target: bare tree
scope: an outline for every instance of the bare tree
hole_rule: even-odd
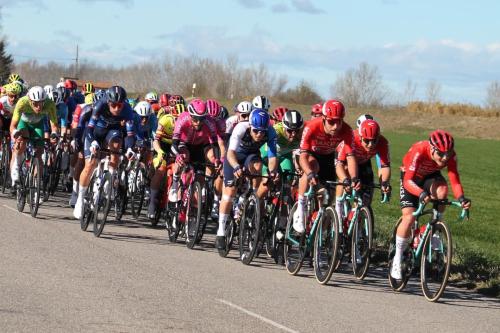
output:
[[[407,103],[405,104],[409,104],[415,101],[416,90],[417,88],[417,84],[415,83],[410,79],[408,79],[406,83],[403,95],[404,101]]]
[[[494,109],[500,109],[500,82],[498,81],[495,81],[491,82],[487,89],[487,94],[486,103],[487,107]]]
[[[441,87],[441,86],[436,80],[432,79],[427,84],[426,91],[426,95],[428,103],[433,104],[434,104],[440,101]]]
[[[341,99],[348,105],[354,107],[362,106],[365,107],[374,107],[381,106],[388,95],[388,88],[384,86],[381,75],[380,75],[377,67],[363,62],[355,69],[349,69],[344,74],[339,77],[331,88],[332,95],[333,95]]]

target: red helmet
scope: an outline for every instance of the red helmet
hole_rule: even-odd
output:
[[[443,130],[438,129],[431,133],[429,139],[431,146],[444,153],[445,152],[451,151],[454,147],[454,140],[452,136],[447,132]]]
[[[321,116],[322,114],[322,107],[323,107],[321,103],[317,103],[319,104],[314,104],[311,109],[311,115]]]
[[[160,95],[159,102],[161,107],[165,107],[169,105],[168,100],[169,102],[170,96],[170,95],[166,93],[164,93]]]
[[[370,119],[368,119],[361,123],[361,124],[358,130],[360,136],[364,139],[368,139],[370,140],[377,139],[380,133],[380,127],[378,123],[374,120]]]
[[[278,120],[279,122],[283,120],[284,115],[288,110],[286,107],[280,106],[273,111],[273,116],[277,122]]]
[[[207,99],[206,102],[207,111],[208,115],[214,118],[216,118],[219,116],[220,110],[220,105],[216,100],[212,99]]]
[[[64,88],[71,90],[76,90],[74,89],[78,88],[75,81],[67,79],[68,80],[64,81]]]
[[[328,119],[343,119],[345,115],[345,108],[343,104],[340,101],[336,100],[328,100],[323,104],[322,111],[323,116],[324,116]]]

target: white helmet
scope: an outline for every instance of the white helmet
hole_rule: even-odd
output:
[[[57,82],[56,88],[65,87],[65,86],[64,82],[59,82],[58,84]]]
[[[45,85],[43,89],[44,89],[45,93],[49,96],[51,95],[54,89],[55,88],[51,85]]]
[[[145,95],[145,100],[150,101],[158,101],[158,94],[155,92],[150,92]]]
[[[136,105],[134,109],[137,114],[142,117],[146,117],[150,115],[151,113],[151,106],[148,102],[144,101],[141,101]]]
[[[259,108],[268,111],[271,106],[271,104],[268,98],[264,96],[257,96],[252,100],[252,104],[254,108]]]
[[[30,100],[36,102],[40,101],[44,101],[47,97],[47,95],[44,90],[41,86],[35,86],[31,88],[30,88],[28,92],[28,96]]]
[[[371,119],[369,120],[374,120],[373,116],[372,116],[368,114],[364,114],[360,116],[359,116],[356,122],[357,127],[360,128],[362,122],[364,122],[366,120]]]
[[[236,111],[243,114],[247,114],[251,112],[252,110],[252,103],[251,103],[247,101],[241,101],[237,106]]]

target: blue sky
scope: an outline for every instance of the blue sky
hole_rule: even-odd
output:
[[[463,2],[443,0],[432,1],[374,0],[331,1],[297,0],[144,1],[132,0],[22,0],[10,1],[0,0],[2,11],[2,34],[7,37],[9,51],[18,62],[37,56],[41,62],[53,59],[68,63],[74,57],[75,47],[79,45],[81,59],[107,64],[124,65],[169,55],[195,55],[224,59],[229,55],[237,56],[241,65],[265,63],[272,72],[287,74],[292,84],[303,78],[313,83],[324,97],[329,96],[330,86],[338,75],[364,61],[378,67],[387,85],[397,94],[402,93],[407,80],[417,83],[417,96],[424,97],[428,80],[435,80],[442,85],[441,98],[447,101],[482,103],[485,98],[486,88],[491,81],[500,79],[500,1],[469,1]]]

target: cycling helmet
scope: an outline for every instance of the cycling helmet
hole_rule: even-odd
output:
[[[59,82],[58,84],[57,82],[56,88],[63,87],[65,87],[65,82]]]
[[[345,110],[344,106],[340,101],[336,100],[328,100],[323,104],[322,113],[327,119],[343,119],[345,115]]]
[[[359,134],[361,138],[366,139],[372,140],[377,139],[380,133],[380,127],[378,123],[375,120],[371,119],[367,119],[361,123],[361,125],[358,129]]]
[[[184,104],[178,104],[173,107],[171,107],[171,113],[174,117],[178,117],[178,116],[186,111]]]
[[[220,107],[219,118],[222,119],[227,119],[229,117],[229,113],[227,108],[225,106],[221,105]]]
[[[106,96],[106,91],[101,89],[100,89],[96,91],[94,95],[95,96],[95,100],[96,102],[100,100],[104,97]]]
[[[267,130],[267,129],[269,125],[270,117],[266,110],[259,108],[255,108],[250,114],[250,125],[254,128],[260,130]]]
[[[244,114],[250,113],[252,110],[252,105],[250,102],[246,101],[242,101],[237,105],[236,112]]]
[[[120,86],[113,86],[108,89],[106,93],[108,101],[108,102],[112,103],[116,103],[123,102],[125,101],[127,97],[126,92],[124,88]]]
[[[148,102],[144,101],[141,101],[136,105],[134,109],[137,114],[142,117],[146,117],[150,115],[152,110],[151,111],[151,106]]]
[[[49,99],[50,99],[57,105],[63,102],[62,97],[59,91],[57,90],[53,90],[51,93],[47,94]]]
[[[267,112],[271,106],[271,104],[268,98],[264,96],[257,96],[252,100],[252,104],[254,108],[258,108],[263,109]]]
[[[438,129],[431,133],[429,139],[431,146],[443,153],[446,152],[451,151],[454,147],[454,140],[452,136],[447,132],[443,130]]]
[[[69,90],[64,87],[61,87],[57,88],[53,91],[57,91],[59,96],[61,100],[62,101],[66,101],[68,98],[70,94]]]
[[[16,73],[13,73],[9,75],[8,80],[9,83],[12,83],[16,81],[20,81],[21,79],[20,75]]]
[[[158,94],[156,92],[152,91],[152,92],[147,93],[145,97],[145,100],[151,103],[152,102],[158,102]]]
[[[159,99],[159,103],[161,107],[165,107],[169,105],[169,103],[170,95],[166,93],[162,93],[164,94],[161,94]]]
[[[282,122],[285,129],[293,130],[297,130],[302,128],[304,124],[303,118],[299,111],[295,110],[288,110],[284,115]]]
[[[51,92],[54,91],[54,87],[51,85],[45,85],[43,89],[44,89],[45,93],[49,96],[50,96]]]
[[[28,92],[28,96],[30,100],[34,102],[43,101],[48,97],[42,87],[38,86],[33,86],[35,87],[30,88]]]
[[[134,98],[128,98],[127,100],[128,104],[132,107],[130,108],[136,108],[134,107],[138,104],[138,100]]]
[[[4,86],[6,94],[20,95],[22,93],[23,89],[23,88],[20,84],[16,83],[11,83]]]
[[[90,82],[86,82],[88,83],[85,83],[82,90],[84,94],[94,93],[95,91],[95,89],[92,83]]]
[[[183,97],[180,95],[172,95],[169,100],[169,104],[170,106],[174,106],[178,104],[182,104],[185,105],[185,101]]]
[[[220,109],[220,105],[216,100],[212,99],[207,99],[206,102],[206,106],[208,115],[214,118],[218,118],[219,117]]]
[[[281,121],[282,121],[285,114],[288,110],[286,107],[280,106],[275,109],[274,108],[273,115],[274,119],[280,122]]]
[[[373,116],[372,116],[368,114],[364,114],[360,116],[359,116],[356,122],[357,127],[360,128],[361,124],[366,120],[374,120]]]
[[[75,81],[73,80],[71,80],[67,79],[66,81],[65,79],[64,85],[67,89],[71,90],[75,90],[77,89],[77,85]]]
[[[311,109],[311,115],[317,116],[321,116],[322,114],[322,107],[323,107],[321,103],[317,103],[319,104],[314,104]]]
[[[188,110],[189,114],[193,117],[201,117],[199,118],[206,116],[207,112],[207,110],[206,105],[204,101],[198,98],[196,98],[190,102],[188,106]]]

